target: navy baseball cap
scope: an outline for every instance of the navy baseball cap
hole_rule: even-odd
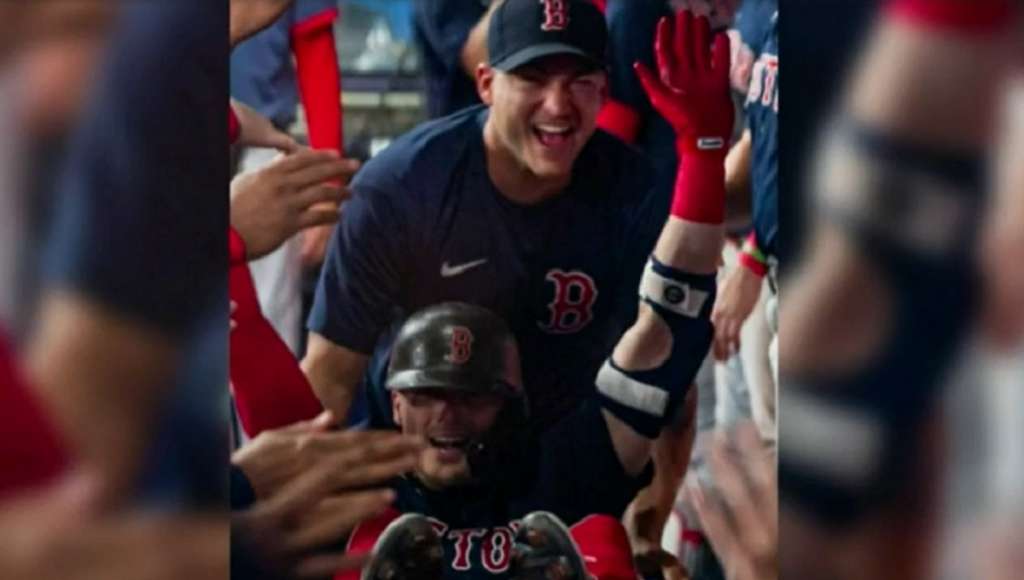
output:
[[[538,58],[559,54],[575,55],[597,68],[606,68],[607,28],[603,14],[591,0],[504,0],[491,15],[487,38],[490,66],[503,71],[510,71]]]

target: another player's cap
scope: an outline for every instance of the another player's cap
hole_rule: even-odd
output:
[[[412,315],[401,328],[393,344],[385,386],[390,390],[438,388],[499,394],[518,398],[522,393],[519,356],[514,337],[502,319],[484,308],[463,303],[450,302],[428,307]]]
[[[503,71],[510,71],[540,57],[561,54],[575,55],[599,68],[605,68],[608,32],[603,14],[591,0],[504,0],[492,13],[488,31],[488,46],[490,66]]]

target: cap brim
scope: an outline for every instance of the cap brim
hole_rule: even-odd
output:
[[[537,59],[544,57],[562,54],[576,56],[598,69],[603,68],[605,63],[594,58],[579,48],[564,43],[547,43],[528,47],[513,53],[496,62],[491,63],[492,67],[502,71],[508,72]]]

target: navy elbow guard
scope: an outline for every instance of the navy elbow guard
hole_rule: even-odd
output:
[[[600,370],[596,379],[597,395],[603,407],[645,437],[655,438],[669,421],[694,379],[709,349],[713,335],[710,315],[716,292],[715,274],[699,275],[685,272],[660,263],[652,256],[644,272],[640,287],[640,299],[651,307],[670,330],[673,337],[669,357],[657,368],[645,370],[626,370],[616,365],[610,355]]]

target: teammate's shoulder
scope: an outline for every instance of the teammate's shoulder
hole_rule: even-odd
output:
[[[450,172],[459,164],[465,150],[470,144],[480,140],[481,129],[478,120],[484,107],[477,106],[468,108],[445,117],[424,122],[398,138],[366,163],[354,182],[354,186],[381,189],[389,189],[413,186],[420,191],[434,183],[445,183]]]

